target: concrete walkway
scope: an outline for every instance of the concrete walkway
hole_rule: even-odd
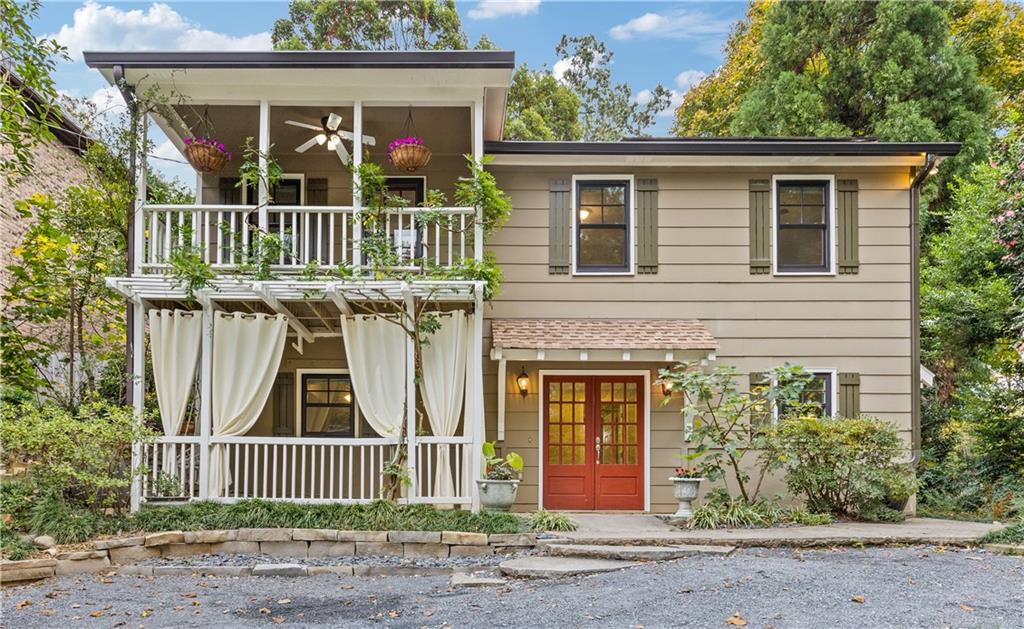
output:
[[[687,530],[676,528],[651,515],[621,515],[572,513],[578,526],[577,531],[559,534],[571,543],[586,544],[672,545],[677,544],[709,544],[751,547],[811,547],[815,546],[907,544],[954,545],[973,545],[988,532],[999,529],[1002,525],[924,518],[910,518],[901,523],[842,522],[825,526],[802,526],[701,530]]]

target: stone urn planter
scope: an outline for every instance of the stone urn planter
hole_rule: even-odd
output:
[[[691,502],[698,497],[700,484],[705,479],[698,477],[670,477],[670,481],[673,483],[674,491],[674,496],[677,500],[678,504],[677,510],[674,514],[673,518],[685,519],[690,520],[693,516],[693,511],[691,506]]]
[[[487,511],[509,511],[515,500],[519,483],[519,480],[492,480],[486,479],[476,479],[479,492],[481,507]]]

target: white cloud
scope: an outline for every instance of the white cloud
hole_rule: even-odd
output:
[[[505,16],[518,16],[536,13],[542,0],[480,0],[475,6],[468,11],[467,16],[471,19],[492,19]]]
[[[732,21],[714,18],[704,12],[682,9],[660,13],[649,12],[611,28],[609,33],[613,39],[626,40],[643,35],[660,38],[681,39],[697,39],[709,36],[720,36],[728,33],[732,25]]]
[[[670,103],[667,108],[659,112],[658,116],[663,117],[670,117],[674,116],[675,111],[681,104],[686,93],[695,85],[708,75],[704,72],[697,70],[687,70],[678,74],[675,79],[675,83],[679,89],[670,90]],[[651,101],[653,94],[652,90],[647,89],[643,89],[636,95],[636,101],[641,105],[645,105]]]
[[[183,156],[168,138],[157,144],[149,154],[148,165],[167,179],[176,179],[189,188],[194,190],[194,183],[196,179],[195,171],[185,160]],[[159,141],[158,137],[153,140]]]
[[[573,66],[574,58],[570,57],[565,59],[560,59],[553,65],[552,73],[555,79],[561,82],[566,72]]]
[[[678,74],[675,79],[675,82],[678,88],[684,93],[702,81],[707,75],[704,71],[690,69],[692,70],[686,70]]]
[[[189,21],[166,4],[154,3],[145,10],[137,9],[127,10],[87,0],[83,6],[75,10],[72,24],[64,24],[58,32],[50,35],[68,48],[74,60],[80,59],[82,50],[269,50],[272,46],[269,32],[235,36],[204,29]]]

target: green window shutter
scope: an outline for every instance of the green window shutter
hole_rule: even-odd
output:
[[[656,274],[658,270],[658,183],[657,179],[638,179],[636,183],[637,216],[638,262],[637,271],[642,274]]]
[[[857,373],[838,373],[838,385],[839,389],[838,394],[838,416],[846,418],[857,418],[860,414],[860,375]]]
[[[570,245],[571,229],[570,204],[571,185],[570,181],[565,179],[551,179],[549,183],[549,274],[568,274],[571,267],[571,249]]]
[[[771,259],[770,255],[771,239],[771,185],[769,180],[763,179],[751,179],[749,183],[749,218],[750,240],[750,274],[769,274],[771,270]]]
[[[757,426],[770,423],[772,418],[772,411],[771,404],[766,400],[764,400],[751,408],[750,417],[751,426]],[[749,375],[749,392],[752,397],[762,394],[762,390],[770,386],[770,381],[767,373],[760,372],[751,372]]]
[[[295,391],[293,374],[288,373],[279,373],[274,391],[274,398],[273,435],[278,436],[295,436]]]
[[[307,205],[320,206],[328,205],[328,182],[327,178],[312,178],[307,181],[306,187],[307,201]]]
[[[859,269],[859,229],[858,206],[858,181],[854,179],[840,179],[837,183],[838,242],[839,246],[838,268],[840,274],[857,274]]]

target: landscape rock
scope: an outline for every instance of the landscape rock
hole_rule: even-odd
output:
[[[485,587],[506,585],[506,579],[501,578],[476,575],[469,573],[456,573],[452,575],[449,585],[453,588],[462,587]]]
[[[289,577],[306,576],[307,570],[305,566],[298,564],[257,564],[252,569],[252,576],[278,576]]]
[[[294,557],[299,558],[308,556],[308,546],[307,542],[301,541],[265,541],[260,543],[260,552],[273,557]]]
[[[95,558],[75,560],[58,560],[54,570],[57,576],[88,573],[96,572],[110,567],[111,563],[105,552],[101,558]]]
[[[487,534],[481,533],[445,531],[441,535],[441,542],[446,544],[468,546],[473,546],[475,545],[484,546],[488,545],[488,538]]]
[[[14,569],[0,569],[0,583],[11,583],[35,580],[54,576],[55,572],[54,567],[34,567],[36,568]]]
[[[292,539],[298,541],[338,541],[338,531],[333,529],[292,529]]]
[[[499,567],[502,573],[515,577],[538,578],[556,578],[607,572],[641,565],[640,563],[616,560],[559,557],[525,557],[502,562]]]
[[[170,544],[179,544],[184,543],[184,535],[182,531],[169,531],[150,534],[145,537],[144,545],[148,547],[153,546],[160,546]]]
[[[107,551],[76,551],[72,552],[68,552],[56,554],[56,559],[61,560],[79,561],[83,560],[104,558],[108,556]]]
[[[51,558],[44,558],[40,559],[30,559],[13,561],[5,560],[0,562],[0,572],[11,570],[18,570],[53,567],[57,564],[56,560]]]
[[[183,543],[181,544],[170,544],[162,548],[162,553],[164,557],[187,556],[206,554],[212,553],[212,545],[199,543]]]
[[[536,536],[532,534],[491,534],[488,539],[490,545],[499,546],[509,546],[532,547],[536,545]]]
[[[332,557],[355,556],[355,542],[310,541],[307,556],[311,558]]]
[[[161,548],[140,546],[129,546],[112,548],[108,550],[110,559],[113,564],[123,565],[132,563],[161,556]]]
[[[227,541],[229,542],[215,543],[210,545],[210,552],[216,554],[260,554],[260,543],[252,541]]]
[[[337,533],[337,541],[366,542],[377,542],[379,543],[388,542],[388,531],[348,531],[340,530],[335,533]]]
[[[340,576],[353,576],[353,566],[309,566],[307,569],[308,574],[312,576],[324,574],[334,574]]]
[[[445,544],[435,543],[404,543],[404,556],[408,558],[417,558],[426,557],[445,558],[449,556],[449,546]]]
[[[392,531],[388,533],[388,541],[398,543],[438,544],[441,540],[441,532],[405,531]]]
[[[36,537],[32,540],[36,547],[42,550],[53,548],[56,544],[56,543],[53,537],[46,535]]]
[[[403,544],[384,542],[367,542],[355,541],[356,556],[380,555],[389,556],[404,556],[404,551]]]
[[[479,546],[470,546],[452,545],[450,548],[450,557],[469,557],[490,555],[494,554],[494,548],[487,545]]]
[[[184,542],[188,544],[204,543],[207,544],[220,543],[237,540],[238,536],[238,531],[233,528],[228,530],[185,531],[184,536]]]
[[[119,538],[108,539],[102,540],[98,540],[93,543],[95,548],[99,550],[136,546],[142,546],[146,540],[146,536],[135,536],[137,537]]]
[[[292,541],[292,529],[282,528],[244,528],[238,530],[238,541],[274,542],[287,541]]]

